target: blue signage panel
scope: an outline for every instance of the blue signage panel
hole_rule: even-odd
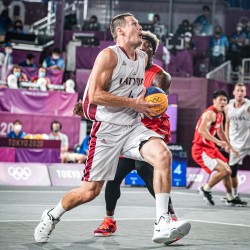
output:
[[[134,171],[130,171],[132,172],[128,174],[125,178],[125,185],[140,186],[145,186],[145,183],[137,173],[137,171],[136,170],[132,170]]]
[[[172,164],[172,186],[186,186],[186,176],[187,160],[186,158],[174,157]]]
[[[184,151],[182,146],[180,145],[173,144],[168,146],[171,151],[173,156],[172,167],[172,186],[186,186],[186,179],[187,159],[187,155],[186,151]],[[136,170],[134,170],[126,176],[125,181],[125,185],[140,186],[145,186],[144,182],[139,175],[138,175]]]

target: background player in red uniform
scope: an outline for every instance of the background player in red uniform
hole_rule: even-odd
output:
[[[227,193],[227,203],[231,205],[237,205],[243,203],[240,199],[232,195],[232,187],[230,175],[231,175],[231,170],[227,162],[228,161],[220,152],[216,145],[223,148],[227,151],[230,149],[237,154],[238,154],[231,145],[227,139],[224,132],[222,123],[223,119],[223,112],[227,104],[228,100],[228,96],[225,90],[218,90],[213,93],[213,105],[207,108],[200,117],[196,127],[195,132],[192,149],[192,156],[196,163],[202,167],[210,175],[214,170],[216,173],[210,177],[209,182],[199,188],[199,192],[202,196],[205,202],[209,205],[214,205],[211,192],[212,187],[218,183],[223,180]],[[219,138],[218,140],[215,136],[216,132]]]
[[[94,235],[103,237],[111,235],[117,230],[116,223],[114,219],[114,213],[116,205],[121,193],[120,190],[120,186],[123,180],[132,170],[136,169],[137,172],[144,181],[149,191],[154,198],[155,194],[153,188],[153,167],[149,164],[145,162],[126,158],[120,158],[118,164],[115,177],[113,181],[108,181],[106,187],[105,191],[106,211],[106,215],[100,227],[94,231]],[[144,84],[145,87],[154,86],[158,87],[164,90],[167,95],[171,84],[171,76],[160,67],[157,65],[153,64],[153,57],[158,47],[159,41],[157,37],[152,33],[148,31],[142,31],[142,44],[141,48],[148,56],[148,62],[146,68]],[[151,119],[146,117],[142,118],[142,121],[147,128],[151,129],[164,137],[164,141],[168,144],[170,140],[170,126],[169,117],[165,113],[158,118]],[[189,232],[190,226],[189,222],[179,220],[178,222],[181,226],[182,231],[174,241],[184,237]],[[171,198],[169,198],[169,202],[168,211],[171,215],[172,223],[177,223],[177,218],[172,205]],[[75,107],[74,113],[81,115],[82,109],[81,101]]]

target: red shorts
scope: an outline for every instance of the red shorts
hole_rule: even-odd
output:
[[[193,160],[209,174],[214,170],[218,163],[216,159],[219,159],[226,163],[228,162],[228,159],[223,156],[220,152],[217,147],[211,148],[206,147],[195,144],[193,144],[192,149],[192,156]]]

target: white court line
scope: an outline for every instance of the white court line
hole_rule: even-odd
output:
[[[32,190],[0,190],[0,193],[38,193],[51,194],[56,193],[60,194],[64,194],[70,190],[65,190],[61,191],[57,190],[58,191],[53,190],[49,191],[50,190],[36,190],[38,191]],[[198,191],[194,193],[183,192],[179,191],[171,191],[171,194],[177,195],[194,196],[199,196]],[[121,189],[121,194],[149,194],[148,190],[147,189],[144,191],[135,191],[133,190],[129,191],[125,191]],[[219,195],[213,194],[213,197],[219,197],[219,198],[223,196],[224,195]],[[100,192],[102,193],[106,192],[104,190]],[[248,199],[248,197],[244,197],[244,199]],[[193,189],[192,191],[194,191]]]
[[[50,190],[52,191],[46,190],[36,190],[38,191],[32,190],[0,190],[0,193],[38,193],[51,194],[56,193],[61,194],[61,193],[63,194],[69,191],[66,190],[61,191],[57,190]],[[135,191],[133,190],[129,191],[125,191],[121,189],[121,193],[124,194],[147,194],[149,193],[147,189],[144,191]],[[191,193],[176,191],[171,191],[172,194],[182,195],[197,196],[198,192],[197,190],[197,193]],[[101,193],[104,193],[106,191],[101,191]],[[217,195],[212,195],[215,196]],[[220,197],[222,196],[217,196]]]
[[[197,222],[211,224],[225,225],[232,226],[247,227],[249,227],[250,229],[250,225],[240,224],[229,223],[219,222],[208,221],[200,220],[195,220],[191,219],[188,221]]]
[[[64,193],[69,191],[70,189],[70,187],[69,186],[69,190],[0,190],[0,193],[42,193],[47,194],[54,193]],[[146,187],[144,191],[131,190],[131,191],[126,190],[125,192],[122,188],[121,191],[122,193],[131,194],[131,193],[138,194],[144,194],[149,193]],[[183,194],[192,195],[198,195],[195,193],[189,193],[177,191],[171,191],[171,193],[183,195]],[[104,190],[100,192],[102,193],[106,192]],[[72,186],[71,188],[73,188]],[[198,191],[197,192],[198,194]]]
[[[206,207],[202,208],[186,207],[174,207],[174,209],[179,210],[183,210],[202,211],[222,211],[231,212],[235,213],[235,210],[226,209],[222,209],[216,210],[216,208],[212,208]],[[56,204],[0,204],[0,207],[41,207],[52,207]],[[151,208],[155,209],[155,206],[120,206],[120,204],[117,208],[117,209],[121,208],[126,209],[153,209]],[[101,209],[105,208],[105,205],[84,205],[83,203],[82,207],[85,208],[101,208]],[[242,210],[242,207],[241,210],[237,210],[237,212],[244,212],[247,210]],[[248,208],[250,207],[245,207]]]
[[[213,224],[231,226],[246,227],[250,228],[250,225],[241,224],[229,223],[220,222],[210,221],[187,219],[188,221],[192,222],[196,222],[209,224]],[[65,219],[60,221],[67,222],[78,222],[95,221],[101,221],[104,219],[102,218],[98,219]],[[39,220],[0,220],[0,223],[12,223],[29,222],[39,222]],[[125,221],[146,220],[155,220],[155,218],[118,218],[117,221]]]
[[[0,204],[0,206],[11,207],[52,207],[55,205],[53,204]],[[186,210],[207,211],[215,211],[215,209],[209,208],[201,208],[183,207],[174,207],[174,209],[182,210]],[[151,208],[155,209],[155,206],[118,206],[117,209],[121,208],[128,209],[128,208],[133,209],[153,209]],[[84,205],[83,203],[82,208],[105,208],[105,205]],[[223,211],[221,209],[217,211]],[[235,210],[231,210],[231,211],[236,212],[235,211]],[[224,210],[225,211],[230,211],[230,210]]]

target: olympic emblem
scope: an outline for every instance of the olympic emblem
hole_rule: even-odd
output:
[[[8,170],[8,174],[14,178],[16,180],[28,180],[31,175],[31,169],[28,167],[23,167],[25,168],[19,167],[9,167]]]
[[[155,103],[160,103],[161,101],[161,97],[151,97],[150,100],[150,102]]]

